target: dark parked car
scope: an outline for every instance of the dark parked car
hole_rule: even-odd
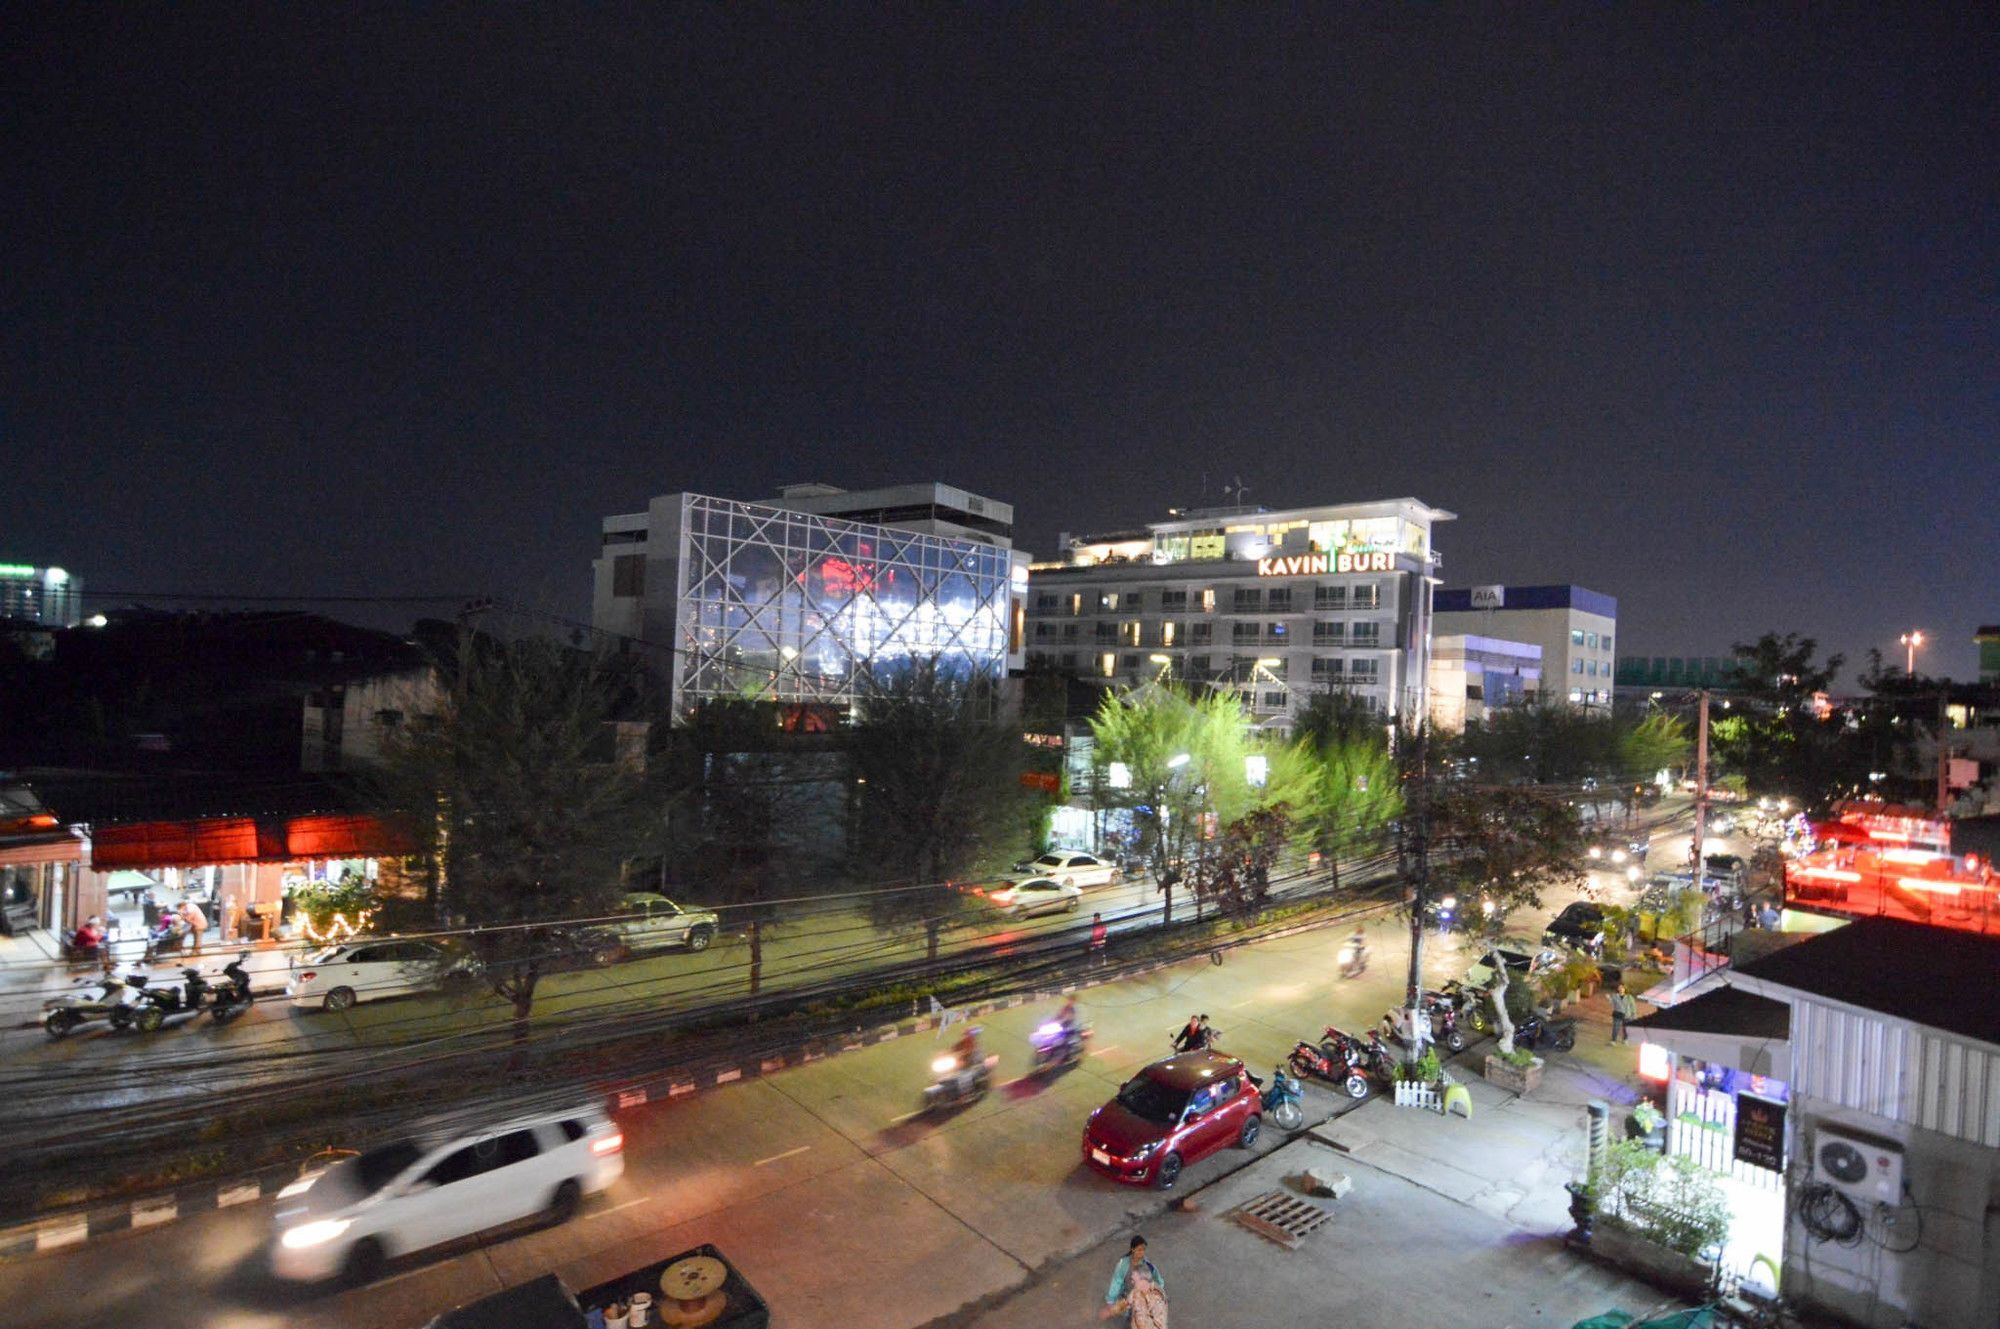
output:
[[[1565,908],[1551,921],[1544,933],[1544,942],[1563,945],[1579,949],[1593,949],[1601,942],[1605,934],[1605,911],[1603,906],[1587,901],[1576,901]]]
[[[1104,1175],[1131,1184],[1171,1187],[1185,1167],[1231,1144],[1249,1149],[1261,1131],[1262,1109],[1259,1095],[1241,1060],[1212,1051],[1199,1051],[1178,1055],[1143,1068],[1120,1088],[1116,1098],[1091,1114],[1083,1134],[1082,1151],[1087,1165]]]

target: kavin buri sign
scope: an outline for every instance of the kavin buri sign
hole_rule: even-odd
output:
[[[1395,570],[1394,554],[1386,551],[1329,554],[1321,553],[1263,558],[1257,562],[1257,573],[1260,577],[1338,574],[1345,573],[1388,572]]]

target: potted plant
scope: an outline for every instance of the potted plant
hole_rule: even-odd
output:
[[[1395,1068],[1393,1090],[1395,1105],[1425,1107],[1435,1111],[1442,1111],[1442,1096],[1445,1074],[1435,1048],[1427,1046],[1421,1057],[1414,1061],[1399,1062]]]
[[[1699,1297],[1708,1286],[1712,1270],[1711,1256],[1728,1236],[1729,1206],[1715,1176],[1684,1156],[1664,1158],[1639,1141],[1619,1141],[1609,1147],[1597,1180],[1591,1246],[1596,1254],[1668,1288]]]
[[[1543,1061],[1526,1050],[1509,1048],[1505,1050],[1497,1050],[1487,1055],[1483,1070],[1484,1079],[1518,1095],[1525,1095],[1538,1087],[1543,1067]]]

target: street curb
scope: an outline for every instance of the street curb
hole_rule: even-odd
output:
[[[654,1075],[606,1095],[607,1105],[615,1111],[685,1096],[927,1032],[987,1014],[1051,1000],[1084,989],[1148,975],[1180,965],[1207,961],[1198,954],[1171,960],[1157,960],[1052,987],[963,1007],[948,1008],[942,1016],[906,1017],[798,1043],[775,1054],[738,1061],[713,1061]],[[161,1225],[185,1215],[212,1211],[272,1196],[304,1174],[304,1164],[278,1164],[224,1180],[212,1180],[0,1228],[0,1264],[32,1258],[100,1237]],[[1396,907],[1389,902],[1363,906],[1341,918],[1370,916]],[[1278,928],[1255,939],[1260,942],[1297,934],[1305,925]],[[1218,952],[1247,943],[1219,943]]]

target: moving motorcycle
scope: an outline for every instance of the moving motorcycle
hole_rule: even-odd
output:
[[[1317,1045],[1303,1039],[1298,1041],[1288,1060],[1291,1071],[1302,1078],[1314,1078],[1338,1086],[1351,1097],[1358,1100],[1366,1097],[1370,1091],[1370,1081],[1364,1067],[1356,1060],[1355,1049],[1330,1040]]]
[[[1339,963],[1341,978],[1348,979],[1359,977],[1366,971],[1368,950],[1365,944],[1351,939],[1342,945],[1339,954]]]
[[[923,1111],[927,1112],[953,1109],[981,1099],[990,1088],[992,1072],[998,1063],[998,1057],[991,1055],[974,1059],[968,1064],[955,1053],[947,1053],[933,1060],[930,1066],[935,1079],[923,1092]]]
[[[1065,1027],[1060,1021],[1049,1021],[1038,1027],[1030,1036],[1031,1052],[1030,1076],[1065,1070],[1077,1064],[1084,1054],[1084,1043],[1092,1033],[1087,1026]]]
[[[1283,1064],[1274,1067],[1271,1086],[1263,1091],[1260,1099],[1266,1118],[1282,1130],[1295,1131],[1303,1125],[1302,1084],[1298,1079],[1287,1076]],[[1262,1082],[1252,1075],[1252,1084],[1261,1087]]]
[[[1198,1032],[1198,1036],[1190,1042],[1185,1041],[1186,1027],[1175,1030],[1169,1037],[1170,1046],[1176,1053],[1218,1048],[1222,1034],[1220,1029],[1208,1024],[1202,1024]]]
[[[43,1002],[43,1025],[50,1039],[61,1040],[83,1023],[103,1017],[115,1029],[130,1028],[141,1000],[143,981],[135,984],[114,975],[106,975],[100,978],[78,980],[79,990]]]

